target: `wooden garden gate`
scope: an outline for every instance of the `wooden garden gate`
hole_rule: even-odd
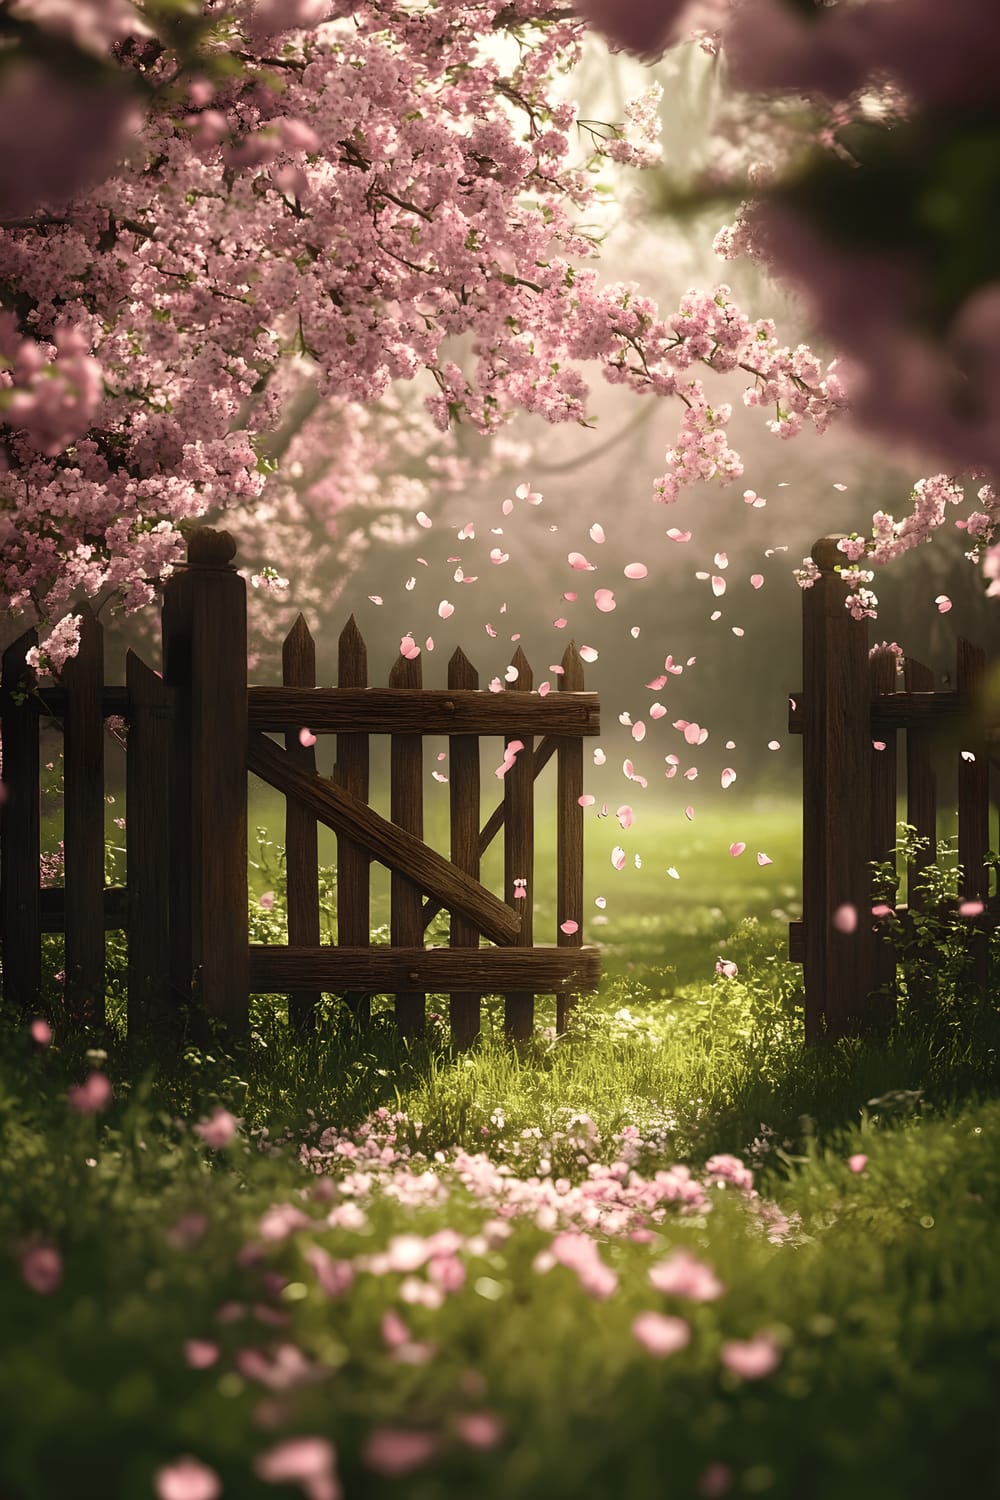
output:
[[[820,574],[803,593],[803,688],[789,699],[789,731],[803,736],[803,920],[789,924],[789,958],[804,965],[807,1041],[851,1035],[885,1027],[894,1016],[895,953],[882,921],[872,916],[872,862],[895,864],[897,784],[897,735],[905,732],[906,820],[927,844],[908,868],[908,903],[894,908],[903,921],[922,898],[917,883],[921,870],[936,859],[938,802],[932,748],[949,731],[957,769],[958,857],[963,870],[957,915],[968,922],[974,981],[986,984],[989,930],[998,924],[997,898],[989,890],[990,778],[994,728],[1000,723],[1000,705],[984,703],[985,653],[965,640],[958,641],[955,688],[935,691],[932,671],[912,658],[903,657],[903,690],[897,690],[897,653],[884,646],[869,651],[867,621],[853,619],[845,607],[848,590],[835,569],[846,562],[835,535],[819,540],[811,552]]]
[[[564,1028],[571,996],[599,982],[599,950],[583,945],[583,737],[599,733],[599,701],[584,689],[582,662],[574,646],[567,648],[556,694],[534,694],[532,671],[519,647],[513,661],[517,680],[500,693],[478,691],[478,674],[459,649],[449,661],[447,689],[423,689],[420,661],[399,657],[386,689],[368,687],[365,646],[353,618],[340,636],[338,688],[315,687],[315,646],[301,615],[284,643],[282,686],[247,686],[245,584],[232,565],[236,545],[228,534],[203,528],[191,533],[187,562],[165,585],[162,618],[164,667],[162,679],[130,652],[124,688],[104,686],[102,627],[84,610],[79,651],[57,688],[39,689],[24,657],[36,638],[29,632],[4,653],[0,691],[6,800],[0,811],[0,933],[4,994],[27,1012],[39,1004],[41,932],[64,931],[66,1019],[79,1025],[104,1019],[104,931],[122,926],[128,934],[128,1025],[168,1029],[178,1004],[192,999],[237,1030],[246,1026],[249,994],[288,991],[292,1024],[307,1026],[322,991],[343,994],[362,1020],[371,994],[394,993],[397,1024],[409,1036],[423,1029],[426,993],[450,993],[453,1040],[468,1046],[478,1033],[480,995],[504,994],[507,1033],[519,1039],[531,1034],[534,994],[556,993],[558,1026]],[[247,940],[247,768],[286,796],[287,946],[257,946]],[[64,724],[64,887],[40,888],[39,717],[46,714]],[[554,754],[557,764],[557,928],[552,946],[533,943],[534,780]],[[127,723],[126,888],[104,887],[104,720],[113,715]],[[422,736],[449,736],[450,860],[423,843]],[[338,942],[321,946],[316,823],[337,833]],[[506,746],[502,800],[481,829],[479,739],[500,736]],[[390,945],[370,943],[369,866],[373,858],[391,871]],[[391,735],[390,819],[369,807],[369,735]],[[480,855],[503,829],[504,899],[479,883]],[[332,780],[317,775],[313,736],[336,734],[337,762]],[[448,948],[424,947],[425,928],[442,908],[451,914]]]

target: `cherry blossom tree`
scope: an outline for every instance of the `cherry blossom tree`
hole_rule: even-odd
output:
[[[670,502],[693,480],[737,481],[743,467],[725,432],[730,406],[721,378],[732,373],[781,437],[809,422],[822,429],[845,404],[839,371],[737,307],[725,287],[688,294],[675,311],[662,311],[634,285],[601,280],[598,180],[608,161],[643,169],[657,162],[659,89],[645,90],[618,125],[584,124],[554,84],[577,60],[586,21],[553,0],[420,4],[397,0],[147,0],[146,4],[13,0],[8,9],[18,31],[0,88],[23,89],[60,47],[90,54],[109,99],[130,101],[92,150],[86,142],[63,170],[38,171],[39,194],[29,205],[22,178],[11,178],[0,221],[0,457],[1,605],[42,624],[39,664],[57,669],[74,650],[76,600],[112,597],[137,610],[179,559],[184,523],[231,508],[291,528],[310,518],[347,545],[351,511],[371,488],[371,473],[398,471],[394,454],[407,444],[433,480],[461,484],[470,471],[454,435],[463,426],[493,438],[518,411],[556,422],[588,422],[590,369],[642,396],[665,398],[680,420],[654,494]],[[422,397],[418,417],[398,392],[410,386]],[[314,412],[296,428],[292,417],[303,403]],[[260,565],[261,586],[277,581]]]

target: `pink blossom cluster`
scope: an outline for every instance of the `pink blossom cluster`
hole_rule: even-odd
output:
[[[55,458],[90,427],[104,392],[100,365],[88,352],[88,341],[80,329],[71,325],[55,324],[52,345],[46,346],[31,338],[18,338],[15,317],[9,313],[0,313],[0,422],[23,433],[28,443],[42,455]]]

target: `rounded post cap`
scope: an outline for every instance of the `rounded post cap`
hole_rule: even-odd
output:
[[[816,541],[811,550],[811,557],[821,572],[832,572],[847,561],[846,555],[840,551],[838,545],[839,541],[846,539],[847,533],[838,533],[823,537]]]
[[[187,561],[189,566],[222,569],[229,567],[237,551],[237,543],[229,532],[205,526],[197,526],[187,533]]]

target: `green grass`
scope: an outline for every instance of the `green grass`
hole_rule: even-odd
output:
[[[362,1035],[343,1027],[333,1001],[316,1036],[291,1039],[280,1002],[257,997],[247,1044],[190,1046],[173,1062],[111,1028],[99,1056],[57,1026],[52,1047],[37,1047],[20,1021],[5,1017],[0,1059],[0,1327],[0,1494],[7,1500],[78,1495],[127,1500],[157,1496],[156,1475],[190,1454],[215,1474],[224,1498],[323,1496],[319,1483],[272,1483],[256,1472],[261,1456],[294,1435],[333,1443],[346,1498],[546,1500],[663,1500],[717,1493],[791,1500],[936,1500],[949,1493],[1000,1494],[1000,1445],[993,1416],[1000,1377],[1000,1187],[997,1004],[948,985],[963,963],[960,939],[941,933],[938,1005],[880,1040],[806,1051],[801,1042],[801,972],[780,958],[797,891],[797,823],[788,811],[761,808],[731,827],[725,802],[691,823],[669,810],[622,835],[612,819],[591,824],[587,898],[606,892],[608,923],[584,934],[606,944],[602,993],[579,1007],[572,1035],[506,1046],[499,1002],[485,1003],[483,1045],[455,1057],[437,1019],[421,1044],[401,1045],[386,1015]],[[539,1270],[559,1228],[581,1229],[585,1193],[613,1210],[586,1232],[611,1283],[595,1291],[566,1263]],[[726,1290],[698,1303],[655,1289],[648,1271],[680,1247],[711,1267]],[[431,1241],[455,1282],[436,1308],[412,1300],[437,1284],[429,1269],[387,1270],[384,1255],[448,1230],[454,1238]],[[395,1478],[373,1469],[368,1444],[386,1427],[422,1435],[426,1459]],[[652,1311],[685,1321],[688,1345],[658,1359],[635,1338],[633,1319]],[[106,1113],[82,1117],[67,1106],[67,1090],[95,1067],[111,1077],[116,1097]],[[728,1342],[761,1338],[776,1363],[761,1379],[741,1378],[726,1366]],[[59,1250],[63,1280],[47,1293],[25,1285],[24,1255],[41,1244]],[[192,1128],[221,1104],[242,1122],[229,1148],[210,1151]],[[709,1185],[719,1152],[749,1163],[759,1197]],[[606,856],[619,840],[644,859],[617,875]],[[390,1310],[405,1324],[402,1358],[385,1341]],[[194,1214],[205,1221],[201,1237],[184,1246],[174,1231]],[[688,1171],[694,1212],[670,1204]],[[211,1347],[212,1363],[191,1366],[188,1341]],[[738,964],[734,979],[714,975],[719,951]],[[469,1430],[497,1438],[487,1450],[469,1444]],[[301,1149],[321,1151],[308,1172]]]

